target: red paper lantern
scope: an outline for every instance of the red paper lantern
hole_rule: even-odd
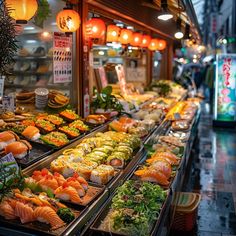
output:
[[[107,33],[106,40],[108,42],[117,42],[119,37],[120,29],[118,26],[114,25],[108,25],[107,29]]]
[[[142,42],[142,38],[143,38],[142,34],[138,33],[133,33],[132,40],[130,44],[133,46],[140,46],[140,45]]]
[[[148,47],[149,50],[153,50],[151,51],[157,50],[158,44],[158,39],[152,39],[150,42],[150,43]]]
[[[90,38],[101,38],[105,35],[106,27],[106,26],[103,20],[99,18],[91,18],[90,20],[86,22],[86,35]]]
[[[63,32],[67,33],[71,33],[76,31],[80,26],[81,21],[78,13],[72,9],[65,8],[57,14],[56,20],[58,28]]]
[[[151,37],[148,35],[143,35],[142,41],[140,45],[142,47],[148,47],[149,43],[150,45]]]
[[[166,47],[166,41],[161,39],[158,40],[157,50],[164,50]]]
[[[119,41],[121,44],[128,44],[132,41],[132,37],[133,33],[131,30],[126,29],[122,29],[120,34]]]

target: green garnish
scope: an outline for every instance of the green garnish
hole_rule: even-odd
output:
[[[75,218],[75,216],[73,212],[68,208],[61,208],[59,209],[58,209],[57,213],[60,218],[65,222],[68,223],[72,222]]]

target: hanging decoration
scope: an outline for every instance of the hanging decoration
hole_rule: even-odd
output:
[[[148,47],[149,43],[150,45],[151,37],[148,35],[143,35],[141,44],[139,45],[142,47]]]
[[[1,21],[0,28],[0,32],[5,32],[0,34],[0,53],[1,57],[0,64],[0,76],[6,74],[7,70],[7,66],[11,65],[11,63],[15,61],[14,60],[13,58],[16,53],[17,49],[16,40],[16,26],[13,22],[11,17],[9,15],[9,11],[4,5],[4,0],[0,0],[0,23]]]
[[[107,33],[106,40],[108,42],[117,42],[119,38],[120,30],[121,30],[118,26],[114,25],[108,25],[107,29]]]
[[[158,51],[163,50],[166,48],[166,41],[161,39],[159,39],[158,42],[157,46],[157,50],[160,50]]]
[[[136,46],[137,47],[141,45],[143,36],[142,35],[141,33],[133,33],[131,42],[129,43],[133,46]]]
[[[148,49],[153,51],[157,50],[158,46],[158,39],[153,39],[150,41],[150,45],[149,43]]]
[[[58,28],[63,32],[67,33],[71,33],[76,31],[80,26],[81,20],[79,14],[74,10],[70,8],[67,7],[65,8],[57,14],[56,20]]]
[[[17,24],[27,24],[27,23],[35,14],[38,8],[38,5],[37,0],[5,0],[6,5],[9,10],[9,15],[15,20]]]
[[[119,41],[121,44],[128,44],[132,41],[132,37],[133,33],[131,30],[127,29],[122,29],[120,34]]]
[[[103,20],[99,18],[92,18],[86,22],[86,35],[90,38],[98,39],[103,37],[105,35],[106,27],[106,26]]]

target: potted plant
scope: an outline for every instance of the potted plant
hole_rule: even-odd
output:
[[[115,115],[123,111],[123,107],[122,105],[117,98],[113,95],[112,94],[112,87],[110,86],[106,86],[108,87],[103,88],[101,92],[99,93],[95,88],[94,91],[94,96],[91,105],[92,108],[94,113],[103,115],[107,118],[109,119],[112,115]]]

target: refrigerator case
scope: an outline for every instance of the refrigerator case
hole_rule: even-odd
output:
[[[236,126],[236,92],[235,88],[236,82],[236,54],[218,54],[216,57],[216,74],[215,78],[214,99],[214,120],[213,122],[214,126]]]

